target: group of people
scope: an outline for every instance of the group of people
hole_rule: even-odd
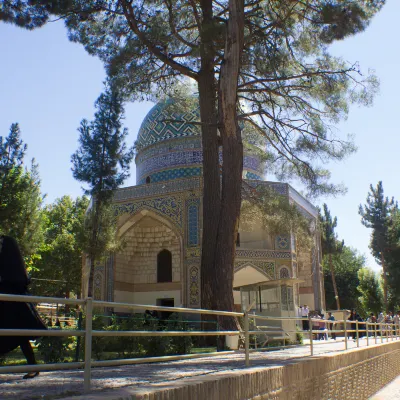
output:
[[[301,323],[303,331],[309,331],[310,327],[309,322],[312,321],[312,331],[321,331],[316,335],[318,340],[328,340],[330,332],[332,339],[336,340],[335,323],[335,318],[331,312],[327,312],[327,316],[325,319],[325,314],[319,311],[311,311],[307,305],[299,306],[298,314],[302,319]],[[381,312],[377,317],[373,312],[364,320],[357,312],[356,310],[352,310],[346,319],[350,322],[349,330],[350,337],[354,340],[356,340],[357,334],[356,330],[357,325],[356,321],[360,322],[379,323],[378,328],[370,328],[371,333],[376,330],[378,331],[378,335],[386,333],[391,330],[399,332],[400,330],[400,309],[395,315],[392,311],[385,314]],[[366,331],[365,324],[358,328],[362,331]],[[307,320],[303,318],[309,318]]]
[[[328,332],[332,330],[334,326],[335,318],[331,312],[329,311],[325,319],[325,314],[319,311],[311,311],[307,305],[299,307],[298,315],[302,318],[302,329],[307,332],[310,328],[309,324],[311,320],[313,331],[321,331],[317,335],[317,340],[329,340]],[[336,340],[336,333],[332,331],[331,335],[332,339]],[[304,319],[309,317],[311,319]]]
[[[17,243],[14,239],[8,236],[0,236],[0,294],[28,295],[28,287],[30,280],[27,274],[24,261]],[[0,301],[0,329],[22,329],[43,330],[47,329],[44,323],[40,317],[35,307],[32,303],[5,301]],[[5,355],[20,346],[28,364],[32,365],[36,364],[34,353],[30,341],[36,339],[35,337],[19,336],[0,336],[0,356]],[[29,372],[22,378],[29,379],[39,376],[39,372]]]

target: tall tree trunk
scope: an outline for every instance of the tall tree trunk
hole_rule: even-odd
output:
[[[384,258],[384,253],[385,252],[381,251],[381,262],[383,274],[383,292],[384,300],[383,298],[384,303],[384,307],[386,312],[388,312],[388,287],[386,269],[386,264]]]
[[[332,254],[329,254],[329,263],[332,281],[336,302],[337,310],[340,310],[340,304],[337,286],[335,277],[335,273],[333,264],[332,259]]]
[[[218,228],[215,265],[216,275],[214,290],[218,294],[217,305],[220,310],[232,311],[234,307],[233,292],[233,284],[235,249],[241,203],[243,160],[243,146],[237,113],[237,88],[243,47],[244,29],[244,4],[242,0],[229,0],[229,20],[228,24],[224,60],[221,68],[220,77],[219,100],[219,119],[223,150],[221,206]],[[234,318],[219,318],[221,329],[236,330]]]
[[[202,0],[200,4],[202,11],[201,44],[200,48],[201,62],[201,68],[198,81],[199,99],[201,120],[203,159],[203,224],[201,270],[201,304],[203,308],[211,309],[216,307],[215,298],[215,292],[213,292],[213,283],[215,275],[215,245],[217,238],[217,230],[220,208],[220,184],[217,115],[217,92],[214,68],[215,56],[215,50],[213,44],[213,9],[212,0]]]

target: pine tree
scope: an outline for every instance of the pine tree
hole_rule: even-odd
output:
[[[17,214],[22,202],[22,195],[28,184],[24,176],[23,162],[27,147],[27,145],[22,142],[20,130],[18,123],[11,124],[9,135],[5,137],[0,136],[0,226],[7,230],[13,219]]]
[[[112,243],[110,235],[106,233],[113,229],[114,224],[110,224],[110,205],[114,190],[120,186],[129,175],[130,163],[133,157],[133,149],[127,149],[125,142],[128,132],[126,128],[122,128],[122,121],[124,117],[123,99],[120,93],[107,81],[105,91],[100,95],[95,104],[97,110],[93,121],[82,120],[81,124],[78,130],[80,134],[79,141],[81,147],[72,155],[73,175],[76,180],[89,184],[85,192],[92,197],[91,209],[88,215],[88,226],[90,230],[86,243],[86,251],[90,259],[90,267],[88,285],[88,296],[92,296],[95,262],[109,250]]]
[[[328,260],[329,267],[331,274],[332,283],[335,295],[336,303],[337,310],[340,310],[340,305],[339,294],[336,282],[335,275],[334,264],[332,260],[332,255],[339,253],[343,250],[344,245],[344,241],[339,241],[336,234],[335,229],[337,226],[337,217],[332,218],[331,214],[328,208],[327,204],[323,203],[323,216],[319,209],[319,219],[321,227],[321,231],[322,235],[321,240],[322,252],[323,256],[327,256]]]
[[[370,229],[372,229],[370,243],[369,247],[370,247],[372,254],[376,260],[382,267],[384,298],[384,305],[387,311],[388,307],[388,277],[387,264],[385,259],[387,254],[391,247],[391,241],[389,235],[390,217],[398,208],[397,202],[393,198],[384,197],[384,191],[382,181],[379,181],[375,189],[371,184],[370,187],[370,191],[368,194],[365,205],[359,205],[359,213],[361,216],[361,221],[364,226]]]
[[[12,236],[18,241],[29,269],[32,265],[35,255],[43,240],[42,231],[42,218],[41,209],[43,198],[40,188],[40,178],[37,164],[32,159],[30,169],[24,167],[24,157],[28,146],[22,142],[19,125],[16,123],[11,125],[10,131],[8,137],[0,137],[0,233],[6,234]]]

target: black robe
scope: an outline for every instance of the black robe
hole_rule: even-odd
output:
[[[23,259],[16,241],[12,238],[7,236],[0,236],[0,293],[7,294],[16,294],[25,295],[29,294],[27,288],[29,284],[29,279],[27,275]],[[36,310],[35,306],[31,303],[0,301],[0,329],[47,329]],[[32,337],[22,336],[0,336],[0,355],[6,354],[19,346],[23,341],[36,339]]]

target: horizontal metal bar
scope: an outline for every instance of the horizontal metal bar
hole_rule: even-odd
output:
[[[73,362],[71,363],[67,363],[45,364],[27,365],[9,366],[0,366],[0,374],[7,373],[32,372],[40,371],[53,371],[73,369],[84,369],[84,362]]]
[[[236,353],[235,351],[220,351],[222,352],[203,353],[180,355],[165,356],[155,357],[137,358],[131,359],[107,360],[99,361],[93,361],[92,364],[93,367],[102,367],[124,365],[135,364],[139,364],[159,362],[174,361],[178,360],[193,359],[207,357],[212,357],[219,356],[228,355]]]
[[[78,336],[84,336],[85,332],[81,330],[39,330],[17,329],[0,329],[0,336],[27,336],[31,337],[54,336],[63,336],[67,337]]]
[[[209,315],[216,315],[238,317],[243,317],[244,313],[224,311],[209,310],[203,309],[186,308],[178,307],[168,307],[149,305],[145,305],[126,303],[121,303],[101,301],[93,301],[93,306],[107,307],[112,308],[125,308],[143,310],[166,311],[181,313],[189,313]]]
[[[77,305],[81,305],[85,304],[85,300],[81,299],[71,299],[52,297],[22,295],[0,294],[0,301],[28,302],[29,303],[42,303],[40,302],[49,303],[64,304]]]
[[[264,320],[289,320],[298,321],[299,319],[300,318],[292,317],[278,317],[262,316],[253,314],[249,314],[249,318]]]
[[[153,336],[159,337],[182,336],[223,336],[221,335],[234,336],[239,335],[243,332],[239,331],[101,331],[95,330],[91,332],[93,336],[130,336],[134,337]]]

